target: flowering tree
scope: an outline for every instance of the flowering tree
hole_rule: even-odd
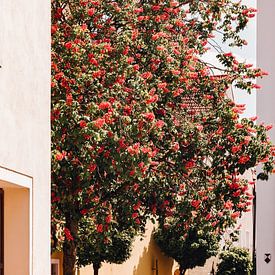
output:
[[[249,92],[258,86],[251,80],[265,74],[261,70],[239,61],[230,53],[224,53],[215,43],[215,34],[219,33],[232,46],[241,46],[246,43],[238,34],[245,27],[249,18],[254,16],[255,10],[232,0],[214,1],[181,0],[177,1],[64,0],[52,0],[52,215],[53,245],[62,247],[64,255],[64,275],[70,275],[74,273],[82,221],[90,221],[91,233],[96,232],[101,244],[110,244],[119,223],[126,229],[134,228],[135,232],[143,231],[148,216],[160,217],[160,221],[168,225],[172,216],[178,219],[184,237],[193,222],[210,223],[217,233],[222,232],[224,228],[233,224],[243,211],[247,211],[252,197],[248,190],[248,183],[239,176],[262,161],[261,178],[266,178],[273,168],[272,147],[266,134],[267,126],[255,124],[254,119],[238,119],[244,107],[236,104],[225,94],[229,87],[235,86]],[[221,69],[204,61],[203,54],[211,47],[217,50]]]

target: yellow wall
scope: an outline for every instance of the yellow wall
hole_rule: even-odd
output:
[[[133,250],[131,256],[127,261],[120,265],[114,264],[108,264],[104,263],[99,271],[99,275],[168,275],[179,275],[178,264],[172,259],[165,256],[160,250],[154,241],[152,235],[154,225],[150,223],[147,225],[147,229],[145,235],[141,241],[138,237],[134,243]],[[213,257],[207,261],[205,266],[186,271],[186,275],[208,275],[212,267]],[[94,275],[92,266],[86,266],[78,271],[77,275]],[[52,258],[60,260],[62,266],[62,253],[53,253]],[[158,273],[154,269],[156,266],[156,259],[158,262]],[[59,273],[62,275],[64,273]]]
[[[170,275],[174,274],[175,269],[173,265],[174,261],[170,258],[164,256],[156,245],[151,235],[152,234],[153,226],[152,224],[148,224],[146,232],[144,237],[142,241],[138,237],[134,244],[134,248],[132,252],[132,256],[124,263],[120,265],[112,264],[103,264],[103,265],[99,272],[100,275],[155,275],[157,274],[155,270],[152,269],[156,267],[156,259],[158,262],[158,275]],[[80,270],[80,275],[93,275],[93,269],[90,265]]]

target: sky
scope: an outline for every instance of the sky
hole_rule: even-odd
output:
[[[222,46],[225,52],[232,52],[236,56],[238,60],[245,61],[248,63],[256,64],[256,18],[252,18],[249,23],[244,32],[243,30],[242,36],[248,43],[248,45],[242,48],[232,48],[234,49],[228,47]],[[234,91],[234,97],[235,101],[239,104],[246,104],[246,110],[241,117],[250,117],[255,116],[256,112],[256,91],[252,92],[250,96],[246,92],[236,89]],[[216,52],[210,50],[205,56],[206,60],[211,60],[210,64],[215,60]],[[253,7],[256,8],[256,0],[242,0],[243,4],[245,4],[249,7]],[[218,43],[222,45],[222,42]]]
[[[233,50],[234,53],[244,58],[249,63],[256,65],[256,18],[252,18],[249,23],[247,28],[243,34],[243,37],[247,40],[248,44],[247,46],[242,49],[237,50]],[[243,91],[237,90],[236,89],[235,96],[235,100],[240,103],[246,104],[246,110],[243,115],[244,117],[248,117],[255,116],[256,112],[256,91],[255,91],[251,93],[253,94],[249,95]],[[250,7],[255,7],[256,9],[256,0],[243,0],[243,3],[249,6]]]

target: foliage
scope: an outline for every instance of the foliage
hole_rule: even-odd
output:
[[[227,227],[232,226],[243,212],[248,211],[251,199],[248,181],[239,178],[246,171],[262,162],[262,171],[258,177],[265,179],[272,170],[274,150],[267,136],[268,127],[261,124],[256,126],[255,119],[240,119],[244,106],[236,104],[225,94],[230,86],[236,86],[250,93],[257,86],[252,79],[265,75],[263,71],[237,60],[232,53],[224,53],[216,44],[215,33],[221,33],[225,43],[238,46],[246,44],[239,34],[256,11],[236,1],[200,1],[182,0],[178,1],[114,0],[52,0],[52,226],[53,246],[62,248],[64,253],[64,275],[73,275],[78,251],[81,251],[81,224],[89,221],[90,235],[96,237],[100,252],[117,236],[115,232],[142,232],[149,217],[158,218],[163,225],[172,223],[172,217],[181,225],[183,237],[192,229],[192,224],[202,224],[202,227],[221,235]],[[211,47],[218,51],[217,57],[221,64],[220,69],[204,61],[202,57]]]
[[[250,254],[248,250],[244,248],[236,247],[232,247],[226,251],[222,252],[219,257],[220,261],[218,265],[217,275],[225,275],[229,274],[242,275],[250,275],[253,268],[253,266]]]
[[[132,244],[136,233],[133,228],[125,228],[121,227],[120,230],[112,230],[111,236],[102,240],[99,233],[94,224],[92,217],[84,219],[80,222],[79,232],[78,251],[77,253],[78,257],[77,261],[79,267],[88,265],[92,264],[99,267],[101,266],[102,262],[106,262],[119,264],[122,263],[129,258],[132,248]]]
[[[199,226],[195,226],[191,227],[186,235],[182,235],[182,230],[178,224],[174,224],[168,227],[159,227],[155,233],[154,232],[154,237],[158,245],[161,249],[167,256],[171,257],[177,261],[180,266],[180,270],[186,271],[185,270],[193,268],[197,266],[203,266],[208,258],[217,255],[219,247],[219,235],[213,234],[212,230],[205,228],[199,228]]]

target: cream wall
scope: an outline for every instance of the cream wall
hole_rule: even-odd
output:
[[[33,240],[32,244],[33,256],[33,275],[50,275],[50,259],[50,172],[50,125],[49,121],[50,103],[50,0],[0,0],[0,66],[0,123],[1,127],[0,136],[0,166],[25,174],[33,178]]]
[[[262,86],[262,90],[257,94],[257,113],[262,121],[273,124],[275,127],[275,34],[274,30],[275,22],[275,2],[268,0],[259,0],[258,5],[257,32],[257,65],[265,70],[269,72],[269,76],[258,82]],[[268,182],[259,181],[257,184],[257,264],[257,275],[270,275],[275,274],[275,216],[274,212],[275,208],[275,178],[273,175]],[[264,261],[264,257],[265,253],[271,253],[271,262],[267,264]],[[275,128],[270,132],[273,143],[275,143]]]

